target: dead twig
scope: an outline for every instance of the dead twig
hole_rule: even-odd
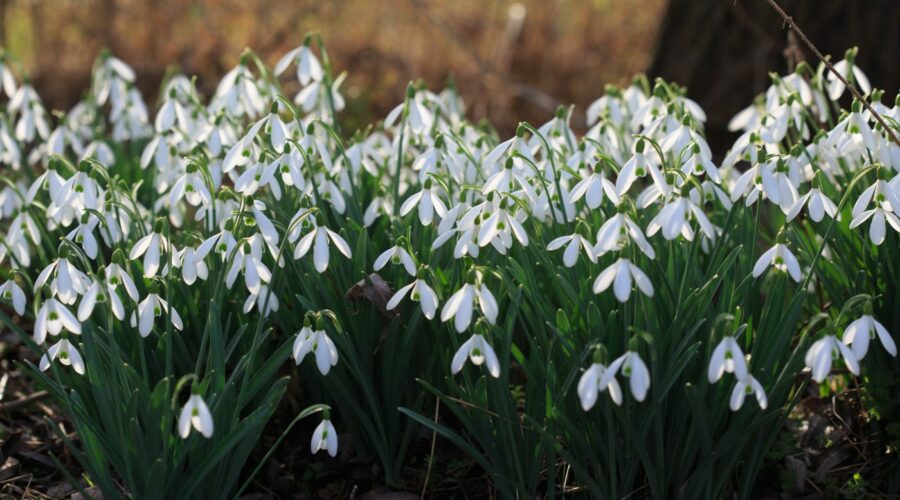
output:
[[[48,396],[50,394],[45,390],[41,390],[19,399],[3,403],[0,403],[0,412],[12,410],[18,407],[27,405],[40,400]]]
[[[853,95],[876,119],[890,137],[895,144],[900,145],[900,141],[893,131],[887,124],[881,116],[867,101],[846,78],[837,71],[827,58],[816,48],[790,16],[785,12],[775,0],[766,0],[771,7],[780,15],[793,32],[795,32],[804,43],[816,56],[820,61],[824,63],[828,70],[846,86]]]
[[[420,498],[424,500],[426,495],[433,464],[436,445],[436,438],[437,436],[436,431],[433,431],[427,469]],[[434,417],[435,424],[437,424],[439,415],[440,403],[440,399],[436,398]]]

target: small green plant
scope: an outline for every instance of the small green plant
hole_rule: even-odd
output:
[[[54,122],[10,56],[4,55],[0,75],[9,103],[0,115],[0,159],[5,167],[0,203],[4,231],[1,297],[21,319],[0,316],[41,358],[28,372],[49,390],[76,425],[79,443],[69,443],[90,477],[109,497],[224,498],[242,493],[263,464],[246,463],[290,381],[278,371],[293,361],[310,404],[265,452],[264,463],[298,419],[322,412],[309,449],[337,456],[339,429],[350,434],[358,456],[379,462],[387,484],[399,485],[416,430],[423,425],[449,440],[488,473],[502,497],[555,497],[573,485],[595,498],[616,498],[642,492],[657,498],[751,497],[762,463],[809,378],[820,385],[895,362],[896,249],[900,230],[900,165],[887,123],[896,128],[899,106],[883,106],[849,51],[836,66],[848,83],[804,63],[788,76],[773,75],[770,88],[730,123],[742,135],[718,166],[704,136],[706,114],[678,85],[639,77],[627,88],[612,87],[586,111],[588,132],[577,135],[567,107],[539,127],[523,122],[508,140],[467,120],[454,87],[438,93],[411,82],[401,103],[377,125],[358,132],[340,127],[341,83],[319,37],[309,36],[270,69],[249,50],[206,99],[187,76],[172,74],[165,82],[152,119],[127,65],[106,52],[97,60],[90,91],[80,104]],[[848,110],[838,105],[847,83],[864,92],[877,114],[855,99]],[[279,77],[295,67],[296,79]]]

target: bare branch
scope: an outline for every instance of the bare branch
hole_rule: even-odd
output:
[[[811,42],[795,22],[779,5],[775,0],[766,0],[769,4],[784,20],[791,30],[795,32],[804,43],[828,69],[834,75],[848,88],[853,95],[875,118],[883,128],[895,144],[900,145],[900,140],[880,115],[844,76],[839,73],[830,62]]]

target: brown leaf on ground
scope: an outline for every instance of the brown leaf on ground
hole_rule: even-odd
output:
[[[372,273],[365,279],[361,280],[352,286],[345,294],[345,298],[349,300],[366,300],[375,306],[384,317],[388,319],[392,319],[398,314],[396,310],[388,311],[386,307],[394,292],[386,281],[376,273]]]

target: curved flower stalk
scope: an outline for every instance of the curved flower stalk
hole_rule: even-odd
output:
[[[24,315],[26,304],[26,297],[23,290],[14,280],[10,279],[0,285],[0,299],[11,303],[15,312],[20,316]]]

